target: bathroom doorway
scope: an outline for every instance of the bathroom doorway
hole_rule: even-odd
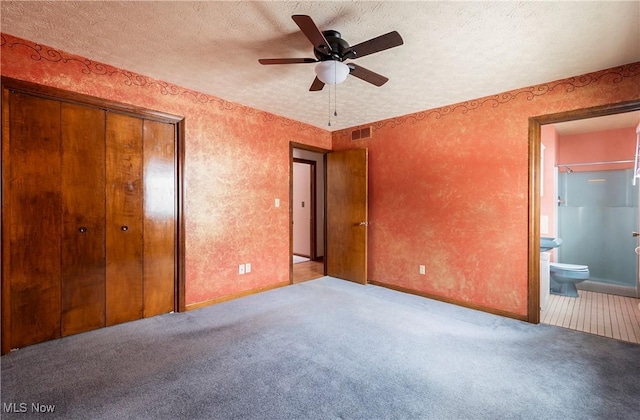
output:
[[[556,262],[589,266],[590,279],[578,284],[579,298],[574,298],[550,294],[545,302],[544,289],[540,295],[540,322],[640,344],[640,325],[638,257],[634,249],[639,245],[632,232],[638,232],[639,218],[638,212],[640,179],[633,185],[636,145],[636,128],[640,123],[640,112],[628,112],[621,114],[541,126],[539,216],[539,235],[561,238],[563,242],[557,249],[546,253],[548,258]]]

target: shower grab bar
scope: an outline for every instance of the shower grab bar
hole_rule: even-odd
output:
[[[575,166],[584,166],[597,165],[614,164],[635,163],[635,161],[633,160],[620,160],[616,161],[602,161],[594,162],[572,163],[568,163],[556,164],[555,167],[570,166],[568,167]]]

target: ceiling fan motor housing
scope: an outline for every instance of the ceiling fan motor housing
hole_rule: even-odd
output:
[[[341,36],[340,32],[333,30],[327,30],[322,32],[329,45],[331,51],[327,52],[322,49],[314,48],[314,54],[318,60],[323,61],[333,60],[342,62],[346,59],[355,58],[355,51],[349,50],[349,44]]]

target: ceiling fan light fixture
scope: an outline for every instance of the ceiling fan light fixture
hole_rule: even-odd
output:
[[[315,70],[317,76],[319,80],[326,84],[339,84],[345,81],[350,72],[350,68],[345,64],[339,61],[333,60],[329,60],[325,61],[322,61],[316,65]]]

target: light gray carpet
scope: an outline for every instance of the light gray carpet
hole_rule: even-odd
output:
[[[3,418],[143,419],[499,419],[640,419],[640,346],[545,325],[533,325],[377,287],[359,285],[326,277],[182,314],[168,314],[24,348],[1,357]],[[55,404],[54,415],[31,413],[31,403]],[[7,413],[10,403],[27,403],[27,413]]]

